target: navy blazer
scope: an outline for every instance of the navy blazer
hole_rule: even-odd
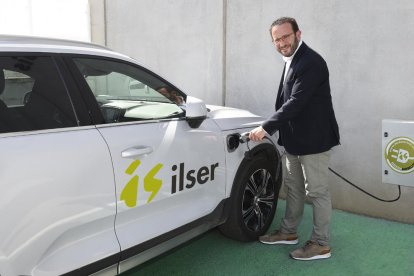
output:
[[[324,152],[339,144],[339,129],[335,116],[330,92],[329,73],[327,65],[323,58],[316,52],[310,48],[303,42],[294,56],[286,76],[286,80],[283,82],[283,73],[278,92],[275,107],[276,112],[267,120],[262,125],[265,131],[272,135],[279,129],[279,137],[278,144],[285,147],[286,152],[295,155],[303,155],[314,154]]]

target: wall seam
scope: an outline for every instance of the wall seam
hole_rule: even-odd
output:
[[[223,45],[222,54],[222,105],[225,106],[226,104],[226,80],[227,62],[226,64],[227,56],[226,58],[227,52],[227,45],[227,0],[223,0],[223,28],[222,33],[223,31],[222,38]]]
[[[108,47],[107,40],[107,0],[105,0],[103,1],[104,17],[104,45]]]

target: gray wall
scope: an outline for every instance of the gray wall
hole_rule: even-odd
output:
[[[283,67],[281,58],[272,45],[268,29],[272,21],[281,16],[293,16],[298,20],[303,40],[325,58],[330,69],[332,94],[341,133],[341,146],[335,148],[330,166],[351,181],[380,198],[392,199],[398,196],[398,186],[381,182],[381,163],[382,159],[381,140],[381,120],[386,118],[414,120],[414,94],[410,89],[414,81],[414,56],[409,52],[414,40],[414,2],[409,0],[391,1],[382,0],[346,1],[327,1],[323,0],[305,1],[259,0],[211,0],[207,1],[191,0],[131,0],[115,1],[91,0],[91,13],[94,14],[93,5],[103,6],[105,16],[94,16],[105,23],[102,28],[91,28],[97,37],[105,37],[109,47],[134,57],[183,89],[186,93],[203,99],[208,103],[244,108],[264,116],[271,116],[278,84]],[[394,203],[384,203],[367,196],[332,174],[331,185],[334,208],[410,223],[414,223],[414,188],[401,187],[402,195],[400,200]]]
[[[182,89],[197,97],[202,97],[206,102],[221,103],[223,84],[223,12],[222,1],[172,0],[125,0],[121,1],[106,1],[107,39],[107,45],[137,59]]]

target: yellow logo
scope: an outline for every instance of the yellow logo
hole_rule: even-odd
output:
[[[141,160],[134,160],[128,167],[125,172],[127,174],[132,176],[132,177],[125,186],[120,195],[120,199],[123,200],[128,207],[135,207],[137,203],[138,195],[139,175],[133,175],[134,173],[141,163]],[[162,185],[162,180],[155,178],[156,175],[163,166],[164,164],[158,163],[148,172],[144,178],[144,190],[149,193],[151,193],[148,198],[147,203],[151,202],[157,194],[160,189],[161,189]]]
[[[214,163],[209,166],[203,166],[198,169],[186,169],[183,161],[178,165],[172,165],[171,170],[172,170],[171,181],[171,195],[182,192],[202,186],[209,182],[213,182],[215,179],[215,170],[219,167],[219,163]],[[132,176],[123,189],[120,195],[120,200],[124,201],[126,205],[131,208],[137,205],[138,198],[142,198],[142,194],[139,194],[139,188],[140,178],[136,171],[141,164],[141,160],[134,160],[125,171],[126,174]],[[156,178],[157,173],[163,168],[163,164],[158,163],[148,171],[143,180],[143,188],[145,192],[150,193],[147,199],[147,203],[150,203],[155,197],[161,188],[163,183],[161,179]]]

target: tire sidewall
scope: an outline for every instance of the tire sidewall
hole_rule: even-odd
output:
[[[230,215],[234,223],[237,223],[242,235],[244,235],[246,240],[257,240],[259,236],[263,235],[267,230],[272,222],[276,209],[279,191],[276,176],[276,172],[277,164],[261,155],[253,157],[253,160],[246,160],[239,168],[234,184],[235,188],[232,200],[232,209]],[[242,207],[243,198],[246,187],[250,177],[253,173],[261,169],[266,169],[271,175],[275,199],[271,210],[263,227],[258,231],[253,231],[248,229],[243,220]]]

